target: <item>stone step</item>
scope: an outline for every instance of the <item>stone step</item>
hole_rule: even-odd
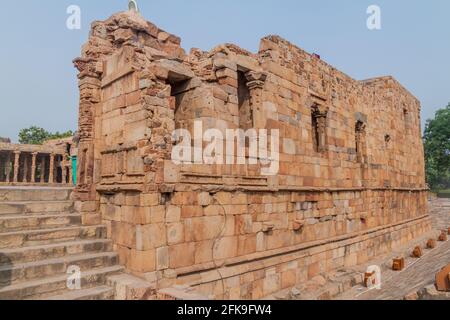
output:
[[[26,201],[41,201],[45,199],[47,201],[57,201],[70,200],[70,196],[74,188],[60,187],[0,187],[0,202],[5,201],[15,202]]]
[[[36,246],[8,249],[4,249],[0,250],[0,265],[12,264],[16,264],[36,261],[55,258],[60,258],[69,255],[75,255],[84,253],[107,252],[112,250],[112,241],[105,239],[95,239],[93,240],[81,240]]]
[[[56,215],[0,215],[0,232],[9,232],[23,230],[35,230],[40,228],[63,227],[65,226],[81,224],[82,220],[82,216],[79,214],[60,214]]]
[[[0,202],[0,215],[23,214],[44,214],[64,212],[73,212],[74,210],[73,205],[74,207],[73,201],[67,200],[61,201],[38,201],[16,202]]]
[[[36,299],[45,299],[53,296],[65,294],[69,292],[67,285],[68,279],[68,274],[56,276],[35,280],[25,282],[0,288],[0,300],[13,300]],[[120,266],[112,266],[110,267],[100,268],[81,273],[81,289],[86,290],[106,283],[106,278],[109,276],[121,272],[125,269]]]
[[[56,241],[73,241],[77,239],[102,239],[106,238],[106,226],[102,225],[96,225],[94,226],[77,226],[61,228],[53,228],[38,230],[29,230],[4,233],[0,233],[0,249],[15,248],[30,246],[50,244]]]
[[[72,290],[68,292],[62,294],[49,297],[45,298],[45,300],[49,300],[54,301],[52,300],[62,301],[79,300],[83,301],[94,300],[114,300],[114,291],[111,287],[105,286],[98,286],[100,287],[95,287],[87,289],[81,290]]]
[[[105,253],[88,253],[58,258],[13,265],[6,265],[0,266],[0,286],[12,285],[36,279],[63,274],[67,274],[68,268],[72,266],[79,267],[81,272],[84,272],[95,268],[112,266],[117,264],[117,254],[113,252],[107,252]]]

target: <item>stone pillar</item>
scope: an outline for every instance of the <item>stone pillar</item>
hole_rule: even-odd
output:
[[[68,166],[69,172],[69,182],[67,183],[72,184],[73,184],[73,173],[72,162],[70,162]]]
[[[32,153],[32,157],[31,172],[31,183],[35,183],[36,181],[36,161],[38,153],[34,152],[36,153]]]
[[[51,153],[53,154],[50,154],[50,158],[49,173],[49,179],[48,183],[54,183],[54,166],[55,154]]]
[[[41,162],[40,173],[41,171],[40,178],[40,183],[45,183],[46,164],[46,156],[44,155],[42,155]]]
[[[23,174],[22,181],[23,183],[27,183],[28,181],[27,179],[29,168],[28,169],[29,163],[28,158],[29,160],[28,154],[25,154],[24,152],[23,157],[24,158],[23,165]]]
[[[261,109],[262,107],[262,98],[263,88],[268,74],[262,72],[248,71],[245,75],[248,82],[247,85],[250,95],[250,109],[252,121],[252,128],[265,128],[265,124],[266,118]]]
[[[0,154],[0,181],[3,181],[4,179],[5,168],[6,164],[3,157]]]
[[[62,181],[62,184],[66,184],[67,182],[67,166],[65,161],[61,162]]]
[[[318,152],[325,152],[327,149],[327,122],[328,108],[325,106],[317,104],[316,103],[313,107],[313,115],[315,118],[317,122],[317,129],[318,137],[317,135]]]
[[[10,182],[11,164],[11,155],[9,152],[6,154],[5,169],[5,173],[6,177],[5,179],[6,183],[8,183]]]
[[[16,183],[18,182],[19,168],[20,165],[19,164],[20,156],[21,152],[19,151],[14,151],[15,158],[14,159],[14,169],[13,182]]]
[[[356,146],[357,157],[357,161],[362,164],[366,163],[367,159],[366,150],[366,141],[365,137],[366,133],[366,124],[360,121],[359,120],[356,124],[355,132]]]
[[[96,107],[101,100],[101,79],[103,71],[102,64],[97,63],[103,57],[93,56],[83,56],[85,57],[75,59],[74,63],[79,72],[78,76],[80,93],[79,118],[78,132],[79,134],[78,159],[77,170],[77,185],[74,194],[74,199],[82,201],[96,201],[95,179],[94,174],[95,152],[94,153],[95,143],[95,114]],[[83,223],[88,224],[87,219],[83,218]],[[86,212],[81,212],[85,215],[91,214]]]
[[[319,144],[319,152],[327,151],[326,150],[326,118],[325,116],[321,116],[317,118],[318,122],[318,128],[319,136],[318,134]]]
[[[0,181],[4,182],[5,180],[6,182],[6,157],[0,156]]]

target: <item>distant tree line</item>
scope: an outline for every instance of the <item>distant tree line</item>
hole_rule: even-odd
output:
[[[427,121],[424,136],[424,140],[426,163],[426,171],[427,181],[431,189],[436,191],[450,189],[450,103],[444,108],[436,112],[435,118]]]
[[[23,144],[27,144],[42,145],[45,141],[55,139],[60,139],[70,137],[74,135],[74,132],[70,130],[66,132],[61,132],[63,133],[58,132],[52,133],[42,128],[35,126],[31,126],[31,127],[20,130],[19,135],[19,143]]]

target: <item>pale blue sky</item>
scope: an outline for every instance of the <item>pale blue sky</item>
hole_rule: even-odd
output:
[[[210,0],[139,0],[141,11],[144,17],[164,29],[181,37],[183,47],[188,50],[192,47],[208,50],[221,43],[231,42],[252,51],[257,51],[260,37],[270,34],[278,34],[310,52],[317,52],[326,61],[356,79],[362,79],[384,75],[393,75],[422,101],[422,120],[432,117],[435,111],[450,102],[450,1],[446,0],[368,0],[239,0],[218,1]],[[91,21],[104,19],[116,12],[127,8],[127,0],[23,0],[19,1],[2,1],[0,8],[0,135],[16,140],[19,129],[33,125],[37,125],[52,131],[63,131],[77,128],[78,94],[76,74],[71,62],[79,54],[81,45],[86,41]],[[369,31],[366,27],[366,8],[372,4],[380,5],[382,12],[382,31]],[[72,4],[80,5],[82,12],[82,29],[73,31],[66,29],[66,8]]]

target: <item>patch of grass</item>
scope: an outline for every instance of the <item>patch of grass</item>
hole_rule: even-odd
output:
[[[440,198],[450,198],[450,189],[446,189],[448,190],[441,190],[437,192],[437,196]]]

